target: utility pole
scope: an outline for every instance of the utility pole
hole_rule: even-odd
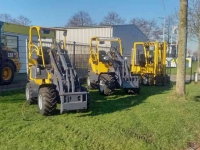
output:
[[[157,17],[164,20],[163,27],[163,43],[165,40],[165,16],[164,18],[160,17]]]
[[[164,16],[164,20],[163,33],[163,43],[165,40],[165,18]]]
[[[176,88],[175,90],[177,95],[185,95],[185,62],[186,58],[187,44],[187,18],[188,4],[188,0],[180,0],[180,10],[179,14],[180,18],[179,22],[178,43],[178,60],[177,71],[176,84]]]
[[[199,50],[198,51],[198,64],[197,71],[199,75],[200,73],[200,29],[199,27],[198,36],[199,40],[197,41],[199,41],[198,46]]]

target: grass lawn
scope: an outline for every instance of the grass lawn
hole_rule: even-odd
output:
[[[116,91],[116,95],[105,97],[99,95],[97,91],[90,91],[91,95],[91,106],[88,112],[84,113],[70,113],[58,114],[54,116],[46,117],[40,115],[37,110],[37,105],[30,105],[25,104],[25,96],[24,91],[7,92],[0,95],[0,127],[1,125],[0,132],[1,136],[0,141],[0,150],[12,150],[16,149],[25,150],[51,150],[49,149],[70,150],[74,149],[83,150],[85,149],[90,150],[104,150],[145,150],[147,149],[152,150],[157,149],[178,150],[183,149],[188,147],[188,142],[192,141],[200,142],[200,89],[200,85],[192,83],[187,85],[187,97],[185,101],[180,98],[176,99],[172,94],[172,88],[166,87],[142,87],[141,95],[125,95],[120,91]]]
[[[191,73],[191,68],[192,70],[192,76],[196,70],[198,63],[197,61],[196,61],[192,63],[192,68],[187,67],[186,70],[186,75],[190,75]],[[177,73],[177,68],[171,68],[171,75],[176,75]],[[170,68],[167,68],[167,72],[170,72]]]

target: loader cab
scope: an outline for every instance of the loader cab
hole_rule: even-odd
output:
[[[35,67],[40,71],[44,71],[46,75],[43,76],[45,77],[37,77],[40,79],[47,79],[48,73],[44,70],[50,70],[52,67],[52,63],[50,57],[49,50],[53,48],[55,48],[56,38],[56,32],[59,31],[64,31],[63,36],[66,36],[66,30],[60,30],[62,29],[43,27],[35,26],[31,26],[29,30],[28,52],[28,67],[30,68],[27,73],[30,72],[30,69]],[[64,41],[62,47],[64,49],[66,49],[66,37],[64,37]],[[32,72],[33,72],[33,70],[31,71]],[[48,80],[47,82],[49,82]],[[38,38],[35,38],[36,37]]]
[[[133,47],[131,59],[131,72],[134,73],[138,73],[142,76],[148,75],[149,76],[150,74],[153,81],[156,76],[164,75],[165,77],[166,69],[165,71],[166,67],[166,42],[135,42],[133,45]]]
[[[56,37],[56,28],[50,28],[35,26],[31,26],[29,32],[29,45],[28,43],[29,49],[29,59],[34,58],[38,64],[43,65],[44,67],[52,63],[50,61],[49,50],[54,47],[55,47]],[[64,37],[64,42],[62,48],[65,49],[66,47],[66,37]],[[33,36],[37,36],[37,40],[33,39]],[[64,32],[63,35],[66,36],[66,32]],[[34,57],[33,55],[34,53]]]
[[[114,50],[113,47],[118,47],[118,50],[121,55],[122,55],[122,46],[120,38],[114,37],[92,37],[90,40],[90,53],[89,62],[91,65],[93,69],[92,70],[98,74],[102,73],[103,72],[108,72],[108,71],[110,67],[108,61],[107,52]]]
[[[122,48],[121,43],[121,41],[119,40],[109,40],[111,41],[107,40],[109,41],[99,41],[99,61],[106,63],[108,60],[107,52],[110,51],[119,51],[122,55],[122,49],[119,49],[119,47]],[[107,47],[106,49],[101,47]],[[114,59],[114,56],[113,57]]]

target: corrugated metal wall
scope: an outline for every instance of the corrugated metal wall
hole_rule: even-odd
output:
[[[97,27],[73,28],[66,28],[68,29],[67,38],[67,42],[71,43],[75,41],[78,44],[85,45],[83,44],[89,45],[90,41],[90,38],[93,36],[108,37],[119,37],[122,41],[123,47],[124,49],[123,54],[126,55],[131,55],[133,44],[134,42],[147,41],[148,39],[145,34],[144,34],[134,25],[113,25],[115,26],[105,27]],[[56,35],[57,40],[63,40],[63,32],[61,31],[57,31],[57,37]],[[89,52],[89,48],[88,50],[86,46],[86,49],[82,50],[80,54],[88,54]],[[71,51],[70,46],[69,46],[66,48],[69,50],[69,54],[72,50]],[[106,43],[106,45],[106,46],[110,46],[110,43]],[[79,53],[79,51],[75,51],[77,52],[78,55]],[[105,46],[105,45],[100,45],[103,47]]]
[[[91,44],[90,43],[90,38],[94,36],[105,37],[112,37],[112,27],[100,27],[98,28],[68,28],[67,37],[67,43],[71,43],[76,42],[76,44],[87,45]],[[86,46],[84,50],[83,48],[79,53],[79,50],[76,50],[76,54],[88,54],[89,52],[88,46],[87,48]],[[57,40],[63,40],[63,32],[61,31],[57,31],[56,36]],[[72,52],[71,46],[69,45],[67,45],[67,50],[68,48],[69,53]],[[111,45],[109,44],[111,43],[106,43],[107,46]],[[104,46],[106,45],[102,45],[100,46]]]
[[[113,26],[113,36],[116,37],[120,37],[120,38],[122,41],[122,45],[124,49],[123,50],[123,55],[127,57],[128,64],[130,65],[131,63],[131,58],[132,50],[134,42],[137,42],[148,41],[148,40],[147,36],[140,31],[135,25],[117,25]]]
[[[97,28],[68,28],[67,37],[67,41],[70,42],[74,42],[74,41],[78,43],[87,44],[90,42],[90,38],[93,36],[110,37],[112,36],[112,28],[106,27],[101,27]],[[63,40],[63,32],[61,31],[57,31],[57,37],[55,37],[59,40]]]
[[[115,25],[117,26],[113,26],[113,36],[116,37],[120,37],[122,41],[122,44],[124,49],[123,51],[123,55],[131,55],[132,49],[133,47],[133,43],[136,42],[146,41],[149,39],[134,25]]]

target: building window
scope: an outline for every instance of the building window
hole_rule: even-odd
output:
[[[4,39],[7,45],[7,47],[12,49],[18,52],[18,37],[16,36],[9,35],[5,35],[5,39]]]

